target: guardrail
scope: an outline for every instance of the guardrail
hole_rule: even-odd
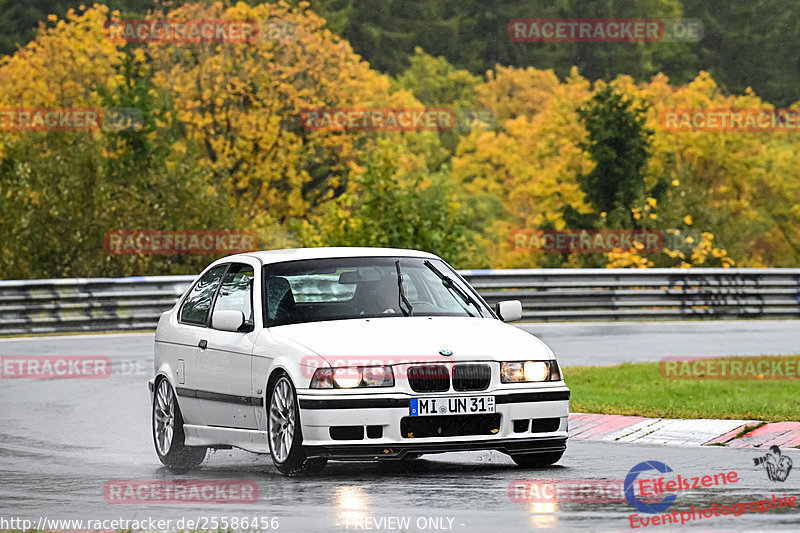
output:
[[[153,276],[151,277],[55,279],[40,280],[0,281],[0,334],[148,329],[154,328],[161,313],[172,306],[191,282],[195,276]]]
[[[466,270],[460,272],[491,305],[504,299],[518,299],[523,302],[523,319],[538,321],[680,319],[693,318],[800,318],[800,269],[525,269],[521,270]],[[153,276],[149,277],[0,281],[0,334],[145,329],[153,329],[160,313],[172,306],[192,280],[194,276]]]
[[[591,320],[628,320],[710,318],[800,318],[800,269],[699,268],[683,269],[658,268],[654,269],[565,269],[473,270],[461,272],[490,305],[505,299],[518,299],[523,302],[523,319],[540,321]]]

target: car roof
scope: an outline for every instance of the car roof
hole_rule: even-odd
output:
[[[427,252],[416,250],[392,248],[364,247],[319,247],[315,248],[297,248],[257,251],[238,254],[221,259],[228,260],[238,257],[255,257],[265,264],[289,261],[313,259],[357,257],[413,257],[433,259],[440,259],[435,255]]]

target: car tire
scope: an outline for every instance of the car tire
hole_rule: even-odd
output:
[[[178,471],[185,471],[199,466],[205,458],[207,453],[207,447],[185,446],[184,421],[173,388],[167,379],[161,378],[156,384],[154,389],[151,424],[155,448],[160,461],[169,468]]]
[[[559,452],[555,452],[531,454],[517,454],[511,455],[512,460],[520,467],[531,468],[540,468],[550,466],[560,460],[564,453],[564,451]]]
[[[267,425],[267,438],[272,459],[275,466],[283,475],[292,477],[317,473],[324,469],[328,459],[318,457],[308,458],[302,446],[303,440],[296,392],[293,384],[286,374],[280,374],[268,388],[267,402],[265,402]]]

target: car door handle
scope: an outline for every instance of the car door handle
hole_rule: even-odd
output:
[[[207,348],[208,344],[207,340],[204,339],[199,341],[198,346],[201,350],[205,350]]]

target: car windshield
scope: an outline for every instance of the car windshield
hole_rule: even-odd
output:
[[[476,293],[443,261],[437,259],[376,257],[305,260],[266,265],[264,269],[266,312],[265,322],[268,327],[289,324],[342,319],[433,316],[494,317]],[[402,291],[399,282],[402,278]]]

